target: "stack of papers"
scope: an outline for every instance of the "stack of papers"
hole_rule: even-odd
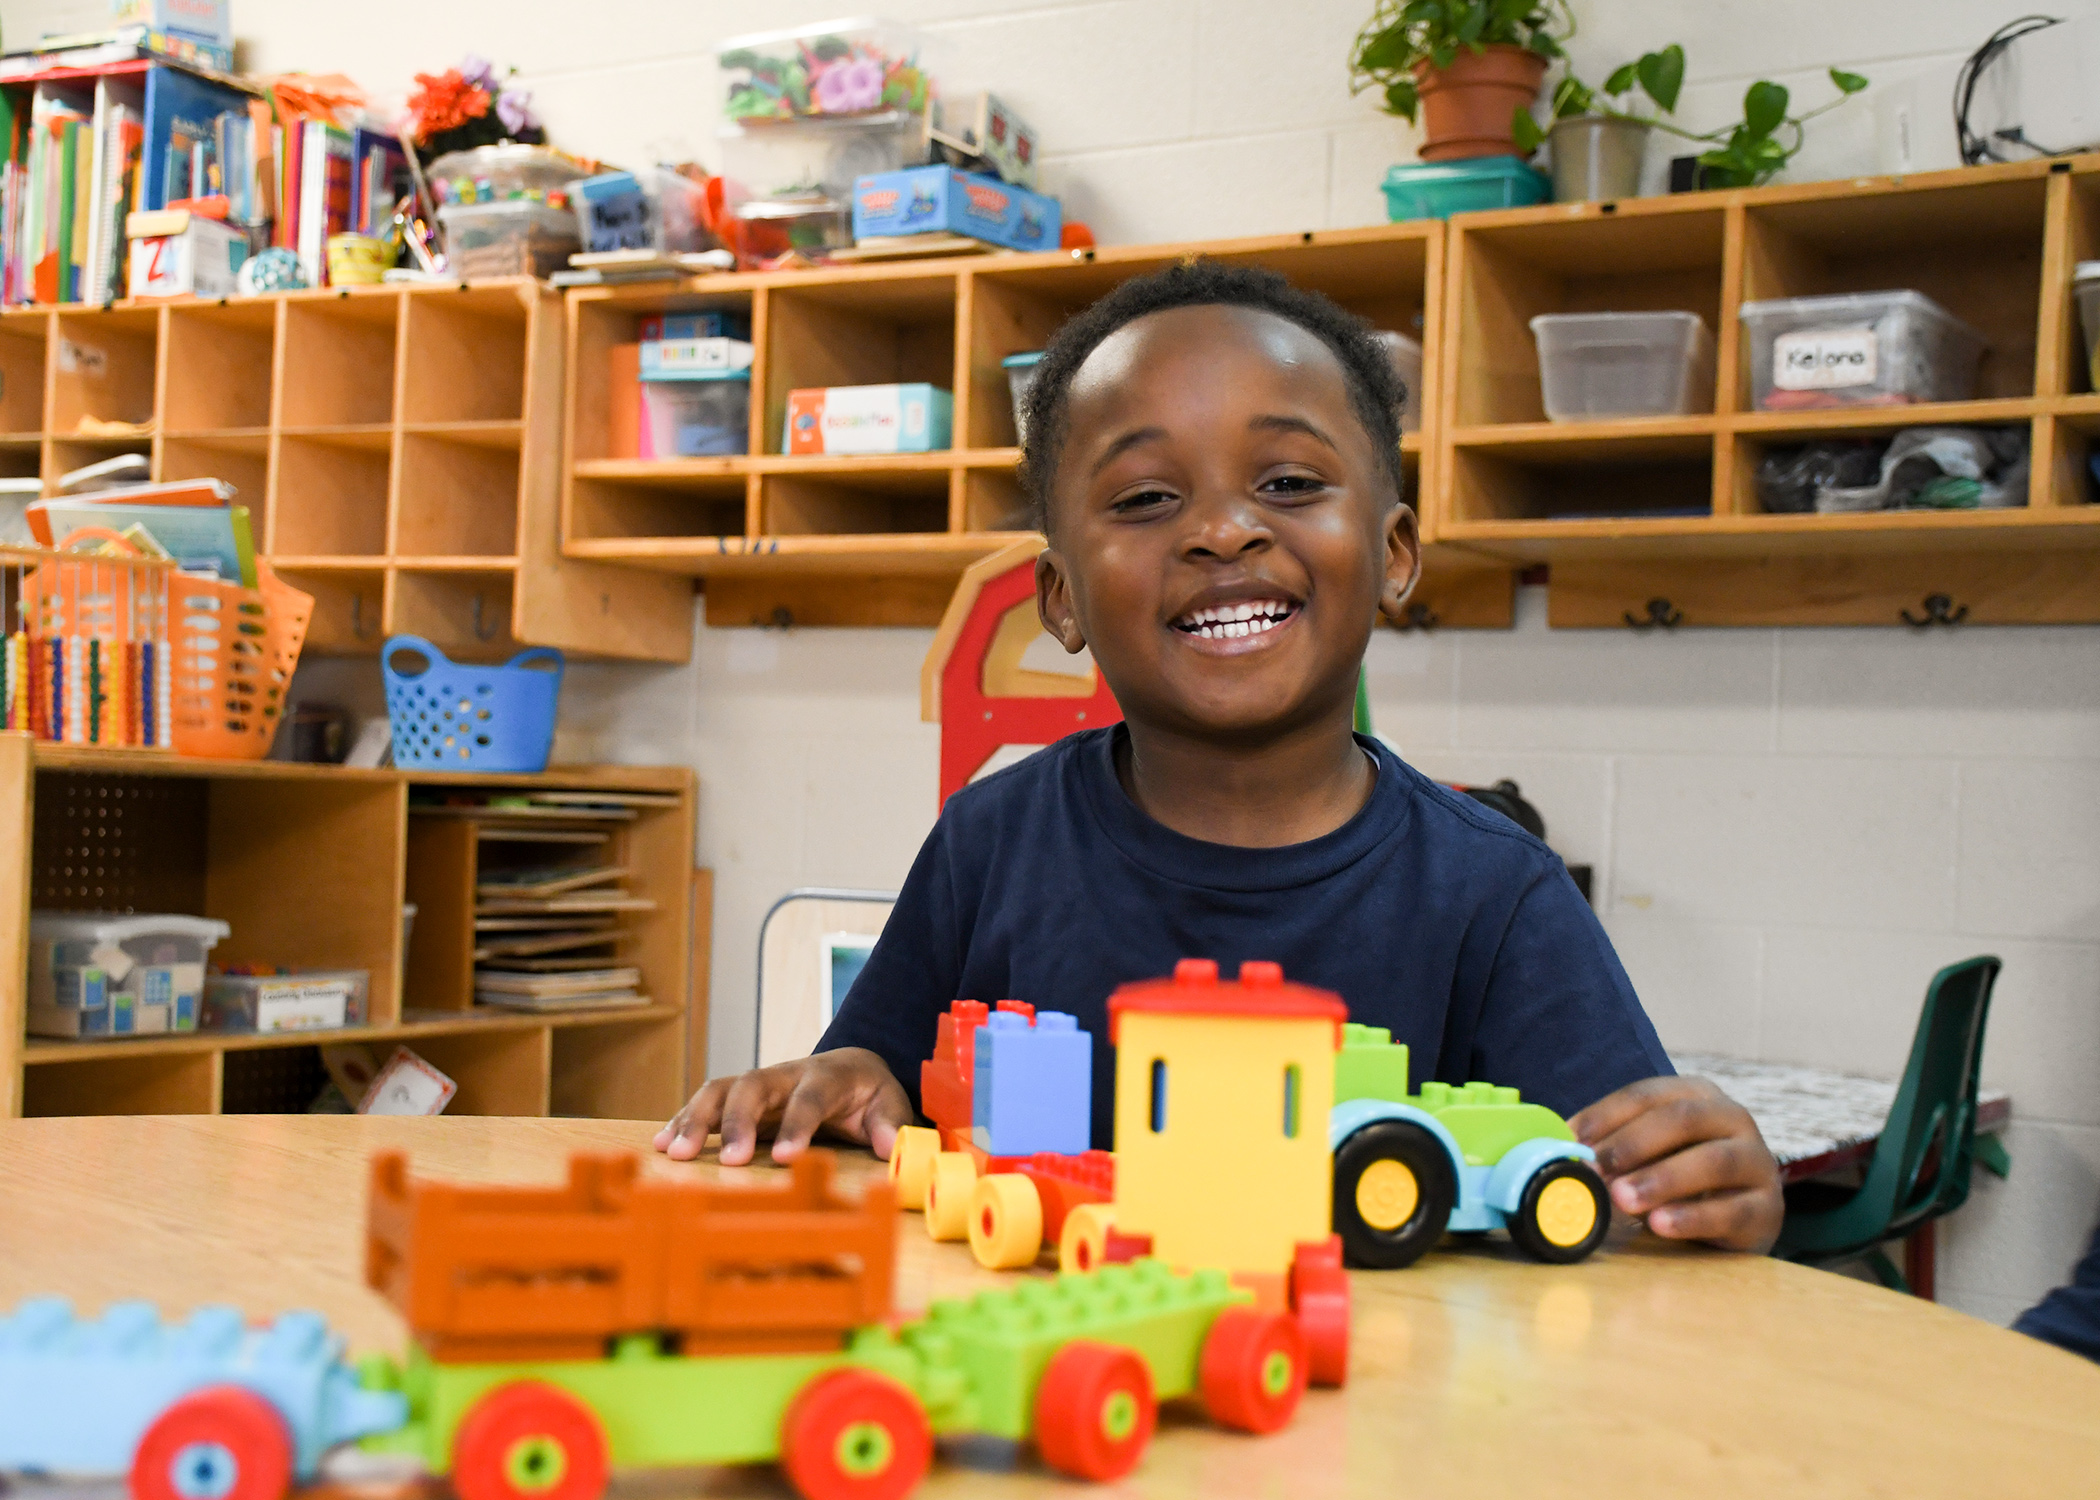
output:
[[[655,901],[628,892],[626,866],[596,864],[530,867],[482,872],[476,887],[475,999],[478,1004],[503,1008],[548,1011],[647,1005],[649,1000],[639,992],[640,970],[617,964],[617,952],[630,935],[619,926],[624,913],[655,911]]]

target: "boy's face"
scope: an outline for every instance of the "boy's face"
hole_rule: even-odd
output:
[[[1051,540],[1038,565],[1038,598],[1044,625],[1072,652],[1088,646],[1129,721],[1193,737],[1257,742],[1326,717],[1353,700],[1357,675],[1378,609],[1396,613],[1416,578],[1416,526],[1352,405],[1341,363],[1318,337],[1275,314],[1224,306],[1197,306],[1150,314],[1111,334],[1082,364],[1069,391],[1066,432],[1050,496]]]

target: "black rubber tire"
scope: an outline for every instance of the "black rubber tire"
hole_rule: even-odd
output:
[[[1514,1243],[1534,1259],[1553,1264],[1570,1264],[1588,1257],[1602,1242],[1610,1228],[1611,1210],[1608,1192],[1600,1177],[1590,1165],[1578,1160],[1563,1158],[1548,1162],[1534,1173],[1525,1186],[1516,1211],[1507,1219],[1507,1228]],[[1537,1211],[1541,1195],[1552,1182],[1569,1178],[1577,1179],[1589,1190],[1596,1207],[1595,1223],[1582,1239],[1569,1245],[1557,1244],[1546,1236],[1538,1224]]]
[[[1383,1120],[1366,1125],[1347,1138],[1335,1154],[1332,1222],[1342,1241],[1346,1264],[1360,1269],[1398,1269],[1412,1264],[1440,1240],[1457,1199],[1457,1176],[1445,1147],[1430,1131],[1411,1121]],[[1366,1223],[1357,1209],[1357,1189],[1360,1178],[1373,1164],[1385,1160],[1398,1161],[1414,1174],[1417,1196],[1413,1214],[1394,1228],[1382,1230]]]

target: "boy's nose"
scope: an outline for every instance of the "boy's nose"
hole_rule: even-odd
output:
[[[1212,558],[1230,562],[1252,551],[1262,550],[1274,541],[1264,510],[1251,498],[1241,494],[1225,493],[1207,497],[1199,495],[1185,513],[1190,523],[1181,548],[1184,557],[1192,560]]]

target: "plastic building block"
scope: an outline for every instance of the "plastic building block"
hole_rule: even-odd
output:
[[[1299,1246],[1290,1274],[1288,1290],[1290,1308],[1304,1337],[1310,1384],[1337,1388],[1346,1382],[1350,1336],[1350,1299],[1340,1236],[1330,1236],[1321,1242]]]
[[[969,1208],[979,1173],[977,1159],[965,1152],[943,1152],[935,1157],[930,1170],[925,1196],[924,1219],[928,1235],[937,1241],[959,1241],[967,1238]]]
[[[1329,1120],[1345,1006],[1332,993],[1285,983],[1278,965],[1249,961],[1235,983],[1220,982],[1215,963],[1185,959],[1171,981],[1124,985],[1109,1001],[1111,1040],[1117,1045],[1115,1226],[1120,1233],[1150,1235],[1154,1254],[1175,1266],[1205,1266],[1280,1278],[1289,1270],[1297,1243],[1329,1234],[1332,1204]]]
[[[988,1269],[1014,1269],[1032,1265],[1041,1251],[1044,1237],[1042,1203],[1034,1182],[1021,1173],[994,1173],[977,1179],[970,1201],[966,1234],[977,1262]]]
[[[1408,1097],[1409,1073],[1408,1047],[1391,1042],[1389,1029],[1348,1023],[1343,1028],[1343,1042],[1336,1060],[1335,1100],[1338,1104],[1361,1098],[1399,1100]]]
[[[783,1468],[806,1500],[894,1500],[908,1493],[927,1469],[933,1449],[931,1432],[924,1412],[910,1392],[892,1380],[867,1370],[839,1370],[809,1385],[791,1403],[783,1428]]]
[[[1025,1438],[1032,1431],[1038,1386],[1057,1352],[1077,1338],[1131,1349],[1145,1362],[1157,1400],[1168,1400],[1197,1391],[1200,1353],[1212,1323],[1225,1308],[1246,1303],[1249,1296],[1216,1270],[1179,1275],[1155,1260],[1111,1267],[1086,1275],[1062,1275],[1053,1280],[1031,1279],[966,1300],[936,1300],[923,1322],[904,1327],[900,1340],[934,1366],[960,1370],[968,1396],[968,1430],[1011,1439]]]
[[[1091,1150],[1072,1155],[1037,1153],[1013,1168],[1035,1183],[1042,1206],[1042,1230],[1045,1244],[1059,1244],[1068,1213],[1082,1205],[1107,1203],[1114,1195],[1114,1156],[1108,1152]]]
[[[476,1405],[460,1425],[453,1447],[451,1480],[458,1500],[597,1500],[610,1476],[609,1449],[603,1427],[593,1409],[559,1388],[537,1381],[521,1381],[498,1387]]]
[[[1003,1010],[992,1015],[974,1033],[974,1072],[971,1140],[975,1146],[995,1156],[1083,1152],[1089,1148],[1092,1056],[1092,1039],[1069,1013],[1045,1012],[1031,1019]]]
[[[368,1217],[366,1281],[399,1308],[416,1337],[441,1361],[594,1358],[616,1334],[646,1331],[668,1334],[689,1354],[839,1348],[851,1330],[889,1316],[895,1240],[890,1189],[878,1183],[855,1202],[832,1190],[832,1155],[813,1151],[796,1160],[789,1183],[779,1187],[723,1187],[642,1177],[637,1157],[578,1155],[563,1188],[465,1187],[411,1181],[399,1152],[374,1156]]]
[[[293,1479],[293,1443],[284,1420],[266,1398],[235,1384],[202,1388],[176,1401],[151,1424],[137,1446],[129,1475],[132,1500],[194,1500],[201,1496],[223,1496],[230,1500],[272,1500],[288,1491]]]
[[[1077,1205],[1068,1212],[1058,1237],[1059,1263],[1061,1271],[1082,1273],[1092,1271],[1108,1263],[1108,1239],[1113,1227],[1113,1208],[1108,1203]]]
[[[0,1470],[125,1473],[143,1441],[167,1423],[158,1442],[174,1432],[222,1434],[229,1461],[269,1466],[278,1461],[256,1446],[253,1404],[201,1395],[235,1386],[264,1402],[287,1440],[283,1457],[290,1473],[310,1478],[321,1454],[330,1446],[398,1426],[407,1414],[400,1395],[364,1391],[342,1358],[343,1342],[315,1312],[287,1312],[266,1328],[248,1326],[231,1306],[202,1307],[179,1324],[164,1323],[149,1303],[120,1301],[92,1321],[79,1320],[63,1298],[25,1300],[0,1325]]]

